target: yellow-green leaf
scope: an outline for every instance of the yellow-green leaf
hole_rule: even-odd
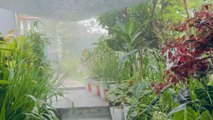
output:
[[[0,80],[0,85],[4,85],[9,84],[9,81],[5,80]]]

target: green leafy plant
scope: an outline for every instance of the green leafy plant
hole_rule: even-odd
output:
[[[84,62],[86,63],[87,70],[89,71],[89,76],[94,79],[99,79],[106,81],[118,81],[120,76],[121,76],[122,71],[119,71],[118,57],[117,53],[116,53],[109,48],[103,40],[105,38],[100,38],[100,40],[96,43],[94,44],[94,48],[90,50],[87,51],[87,56],[86,54]]]
[[[140,50],[142,39],[141,41],[140,37],[142,33],[137,27],[135,22],[134,21],[130,21],[125,24],[119,23],[116,24],[118,25],[111,29],[113,31],[111,36],[107,39],[106,40],[107,45],[113,50],[115,51],[119,51],[125,54],[124,55],[124,56],[121,63],[126,67],[130,68],[129,69],[129,77],[132,77],[134,74],[134,68],[136,67],[135,62],[136,62],[136,58],[135,56],[138,51],[139,53],[139,48]],[[124,63],[126,64],[123,64]]]
[[[49,99],[53,96],[59,93],[57,90],[58,84],[58,79],[53,77],[53,72],[50,67],[50,63],[47,60],[44,53],[44,47],[45,41],[43,41],[43,36],[39,32],[32,31],[26,36],[21,36],[15,37],[9,41],[5,42],[1,42],[0,47],[0,60],[1,64],[0,68],[1,74],[1,79],[2,79],[0,87],[0,120],[22,120],[26,119],[37,120],[38,118],[53,119],[57,119],[57,117],[53,115],[53,110],[48,108],[49,105],[45,101]],[[36,116],[29,116],[35,113],[35,110],[46,110],[44,109],[48,110],[44,112],[38,112]],[[39,101],[41,105],[36,105]]]
[[[137,92],[136,96],[131,96],[132,101],[128,117],[129,120],[163,120],[176,120],[180,119],[187,120],[205,120],[212,120],[212,88],[211,83],[207,78],[208,74],[212,71],[212,48],[212,26],[212,4],[205,5],[191,18],[189,18],[191,9],[197,8],[198,4],[205,3],[201,0],[175,0],[160,0],[162,1],[154,0],[145,4],[150,6],[139,5],[135,7],[129,7],[124,10],[102,16],[100,19],[101,24],[109,30],[109,35],[106,41],[109,47],[116,52],[122,53],[120,60],[123,66],[129,70],[129,77],[139,79],[143,81],[154,81],[160,84],[149,83],[146,87],[137,83],[137,87],[133,89],[133,94]],[[122,100],[122,96],[125,90],[116,88],[109,94],[109,98],[117,105],[120,105]],[[167,46],[162,51],[167,58],[166,65],[164,62],[159,50],[150,49],[146,46],[158,48],[161,47],[160,42],[164,42],[168,39],[172,39],[178,36],[177,42],[168,42]],[[175,24],[187,17],[187,19],[184,23],[174,27]],[[114,18],[113,22],[108,20]],[[204,2],[211,3],[208,0]],[[154,92],[155,89],[156,95]]]
[[[127,81],[129,82],[124,82],[120,84],[114,84],[116,85],[112,87],[109,91],[107,95],[107,99],[109,100],[111,106],[114,107],[121,107],[121,108],[123,107],[122,104],[130,104],[130,99],[132,96],[133,92],[132,81]]]
[[[211,113],[213,110],[213,86],[206,86],[202,88],[199,88],[198,90],[198,88],[194,91],[197,97],[200,101],[200,105],[202,106],[204,110],[209,110]]]

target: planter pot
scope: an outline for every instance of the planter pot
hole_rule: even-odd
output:
[[[124,114],[123,109],[122,109],[115,107],[110,107],[110,112],[112,119],[113,120],[124,120]]]
[[[108,92],[107,87],[105,84],[100,84],[100,96],[102,99],[106,99],[107,97],[107,90]]]
[[[91,80],[87,79],[86,78],[85,83],[86,89],[90,92],[92,92],[92,85]]]
[[[88,88],[87,89],[90,93],[92,90],[92,85],[93,84],[89,83],[87,85]]]
[[[92,93],[95,95],[100,96],[100,89],[99,82],[96,80],[92,80]]]
[[[100,85],[98,84],[96,84],[96,94],[97,96],[101,96],[100,93]]]
[[[124,119],[127,120],[128,110],[129,112],[130,106],[128,105],[124,105],[124,110],[123,108],[124,114]]]

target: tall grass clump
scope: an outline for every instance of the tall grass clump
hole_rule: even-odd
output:
[[[50,63],[47,58],[45,54],[45,47],[48,43],[48,39],[44,37],[41,33],[34,30],[31,30],[27,35],[23,36],[13,37],[9,41],[5,41],[3,38],[0,43],[0,104],[0,120],[56,120],[57,118],[54,113],[54,109],[46,101],[53,96],[57,94],[56,88],[57,90],[58,79],[53,77],[53,72],[50,66]]]

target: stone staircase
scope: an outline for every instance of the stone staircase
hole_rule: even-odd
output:
[[[94,95],[86,90],[85,87],[76,87],[74,88],[64,89],[64,97],[58,97],[57,99],[53,100],[53,107],[55,107],[57,111],[57,116],[62,120],[111,120],[108,104],[106,101],[101,99],[101,98]]]
[[[109,109],[106,107],[81,107],[83,108],[70,109],[59,109],[57,110],[60,115],[62,120],[111,120],[109,112]]]

